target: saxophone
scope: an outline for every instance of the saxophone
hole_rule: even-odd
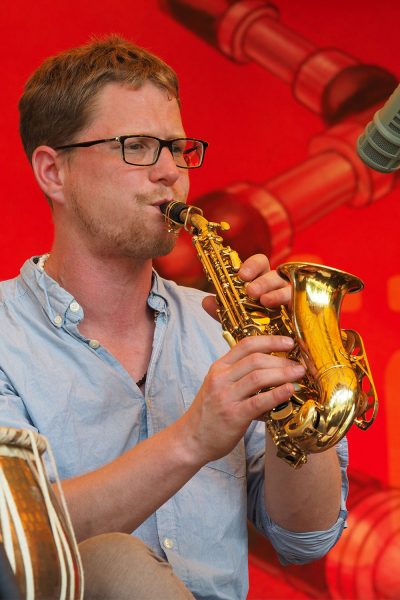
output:
[[[339,330],[339,310],[345,294],[360,291],[364,282],[351,274],[325,266],[310,263],[290,262],[280,265],[276,271],[292,285],[292,308],[267,308],[247,295],[244,283],[237,275],[241,262],[237,252],[223,245],[223,239],[217,230],[226,231],[230,224],[209,222],[203,216],[201,209],[178,202],[167,202],[160,207],[170,230],[177,232],[182,225],[190,234],[208,280],[215,287],[218,316],[223,328],[223,336],[231,347],[244,337],[256,335],[290,335],[295,341],[294,348],[283,356],[302,363],[306,368],[306,374],[301,381],[295,384],[295,392],[290,399],[261,416],[277,448],[277,455],[295,468],[301,467],[307,460],[307,454],[321,452],[333,446],[343,438],[354,422],[361,430],[366,430],[374,421],[378,405],[375,389],[361,336],[354,330]]]

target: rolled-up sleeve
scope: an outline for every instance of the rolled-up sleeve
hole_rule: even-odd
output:
[[[272,521],[266,511],[264,499],[264,455],[260,452],[248,461],[248,516],[258,530],[268,538],[275,549],[282,565],[293,564],[305,564],[323,557],[335,544],[339,539],[346,524],[347,513],[346,502],[348,491],[348,480],[347,476],[348,454],[347,440],[344,438],[337,444],[336,449],[340,465],[342,482],[341,493],[341,506],[337,521],[331,528],[322,531],[300,532],[292,532],[281,527]],[[258,436],[254,430],[251,437]]]

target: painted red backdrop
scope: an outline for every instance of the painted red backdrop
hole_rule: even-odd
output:
[[[355,207],[351,201],[356,195],[335,172],[336,161],[322,175],[317,163],[311,165],[308,179],[301,178],[295,166],[304,164],[311,152],[322,154],[327,147],[314,141],[330,127],[322,117],[297,99],[288,75],[285,80],[253,58],[243,65],[231,60],[201,35],[203,24],[195,20],[190,29],[156,1],[94,0],[47,1],[3,0],[0,7],[2,81],[0,150],[2,169],[2,210],[0,248],[0,279],[13,277],[26,257],[47,251],[53,239],[50,212],[35,183],[19,142],[17,104],[25,79],[44,58],[70,46],[86,42],[92,34],[119,33],[157,53],[175,68],[180,77],[184,120],[188,134],[210,141],[205,167],[192,175],[192,203],[207,194],[244,182],[260,186],[277,180],[278,175],[291,181],[290,190],[299,196],[311,222],[295,229],[289,259],[306,258],[355,273],[365,281],[365,292],[343,303],[342,325],[357,330],[363,335],[380,400],[379,417],[368,432],[350,432],[350,478],[352,483],[350,527],[334,552],[311,570],[284,569],[264,557],[270,556],[257,539],[252,541],[250,598],[400,598],[400,585],[396,567],[400,558],[399,529],[400,454],[398,436],[400,413],[397,400],[400,364],[400,281],[398,227],[400,216],[399,192],[392,176],[379,180],[380,199]],[[276,19],[302,40],[304,48],[330,48],[356,58],[361,63],[377,65],[398,77],[398,26],[400,5],[393,0],[324,3],[316,0],[301,2],[275,0]],[[258,219],[253,213],[237,240],[243,254],[258,229]],[[347,152],[340,145],[346,134],[347,120],[339,119],[339,129],[335,131],[337,161]],[[189,1],[187,6],[208,6],[211,12],[223,11],[227,1]],[[324,209],[317,209],[319,193],[315,181],[330,188]],[[275,62],[286,50],[277,46]]]

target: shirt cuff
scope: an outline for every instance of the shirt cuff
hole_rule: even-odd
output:
[[[257,526],[268,538],[276,550],[279,559],[282,565],[293,564],[305,564],[323,557],[335,544],[341,536],[343,530],[346,526],[347,509],[346,508],[346,500],[348,492],[348,480],[347,475],[348,453],[347,440],[344,438],[337,444],[336,449],[340,465],[342,480],[341,503],[341,507],[338,518],[335,524],[327,530],[306,532],[292,532],[281,527],[272,521],[266,511],[264,502],[262,500],[258,517],[258,521]]]

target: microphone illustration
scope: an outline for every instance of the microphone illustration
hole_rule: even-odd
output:
[[[400,168],[400,84],[394,91],[382,108],[375,113],[372,121],[368,123],[364,132],[358,139],[357,144],[357,151],[359,156],[365,164],[377,171],[384,173],[392,173]]]

